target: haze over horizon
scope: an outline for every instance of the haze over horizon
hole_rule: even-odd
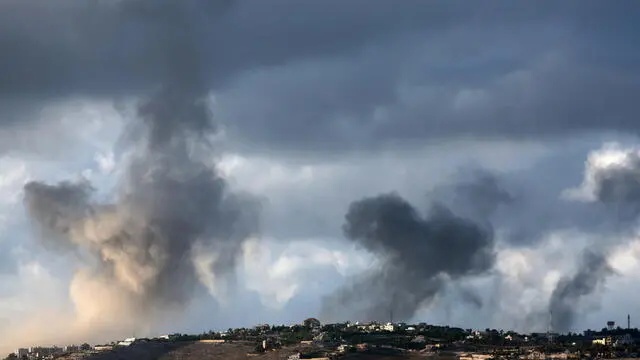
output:
[[[640,317],[638,214],[640,210],[640,155],[637,94],[640,89],[640,48],[634,43],[640,3],[628,0],[613,3],[593,0],[511,2],[349,0],[345,1],[160,0],[78,1],[3,0],[0,4],[0,54],[0,94],[0,350],[28,344],[101,341],[137,333],[190,332],[267,323],[292,323],[311,316],[327,321],[393,319],[452,324],[468,328],[506,328],[521,331],[546,331],[551,310],[553,330],[561,332],[600,329],[610,319],[622,324]]]

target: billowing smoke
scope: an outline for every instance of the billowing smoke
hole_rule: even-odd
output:
[[[573,276],[562,278],[558,283],[551,296],[549,306],[549,310],[551,314],[551,326],[553,331],[565,333],[571,331],[578,310],[577,306],[582,298],[590,295],[604,284],[605,279],[614,273],[603,254],[586,250],[584,254],[578,270]]]
[[[436,188],[430,195],[434,200],[447,203],[450,209],[460,216],[474,220],[486,222],[502,207],[513,204],[516,200],[512,194],[505,187],[502,180],[496,175],[484,169],[475,169],[470,175],[465,172],[459,172],[458,177],[467,179]]]
[[[593,194],[595,198],[603,204],[612,205],[615,209],[621,221],[631,218],[635,219],[640,209],[640,154],[634,150],[624,152],[621,158],[617,161],[601,168],[594,168],[591,176],[593,180]]]
[[[629,238],[626,233],[630,231],[629,226],[636,221],[640,207],[640,155],[636,149],[625,150],[613,145],[607,145],[602,149],[591,154],[586,162],[585,179],[581,187],[572,191],[570,195],[608,208],[617,220],[617,230],[623,236],[612,236],[589,248],[585,253],[577,271],[572,277],[563,278],[557,285],[552,294],[549,305],[549,309],[552,313],[552,326],[555,331],[563,332],[571,329],[580,300],[596,292],[614,272],[606,260],[607,254],[615,247],[621,245],[619,239]]]
[[[188,299],[197,280],[193,260],[195,246],[225,254],[213,263],[213,273],[223,275],[232,271],[243,241],[256,230],[256,221],[251,202],[228,192],[225,181],[211,168],[190,157],[182,146],[160,146],[156,142],[154,151],[143,150],[130,163],[115,203],[102,204],[91,200],[92,188],[86,183],[62,183],[55,186],[33,181],[25,186],[25,203],[29,213],[45,230],[43,240],[77,247],[93,256],[94,266],[91,272],[75,278],[73,289],[82,293],[86,289],[76,281],[101,282],[118,299],[104,299],[107,303],[92,299],[87,303],[75,304],[92,308],[82,308],[84,313],[101,313],[114,304],[119,304],[117,310],[140,314],[153,310],[157,306],[163,309],[172,305],[183,305]]]
[[[197,47],[190,36],[186,13],[188,6],[170,6],[160,1],[157,9],[149,2],[126,2],[144,5],[141,20],[149,20],[150,29],[157,29],[158,45],[167,65],[158,81],[162,86],[148,100],[140,103],[135,121],[128,125],[123,144],[134,145],[126,148],[129,153],[114,202],[96,201],[93,187],[86,181],[51,184],[35,181],[25,185],[25,204],[29,215],[43,231],[42,239],[45,244],[75,249],[87,261],[78,270],[71,284],[71,296],[80,320],[88,322],[105,321],[117,314],[117,319],[149,320],[156,311],[185,307],[201,277],[209,275],[206,286],[232,273],[244,240],[256,232],[258,223],[258,207],[252,198],[230,192],[225,180],[208,160],[216,155],[210,140],[216,129],[206,102],[207,89],[202,81]],[[202,251],[215,255],[203,261]],[[169,10],[154,14],[152,10]]]
[[[428,305],[449,281],[484,273],[494,266],[493,230],[456,215],[442,205],[436,203],[424,217],[414,207],[398,195],[391,193],[352,202],[346,215],[344,230],[346,238],[357,243],[370,252],[378,256],[381,262],[379,269],[362,275],[327,298],[323,305],[323,318],[334,318],[341,312],[347,312],[350,318],[356,317],[361,320],[388,320],[390,316],[395,320],[409,320],[421,306]]]
[[[567,194],[571,198],[621,207],[627,206],[636,209],[640,201],[640,151],[634,148],[630,149],[624,149],[619,144],[604,144],[602,149],[594,151],[589,155],[585,165],[584,181],[579,188],[569,190]]]

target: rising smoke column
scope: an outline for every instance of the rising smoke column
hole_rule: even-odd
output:
[[[230,192],[226,182],[215,167],[208,164],[199,154],[204,150],[212,157],[215,150],[208,139],[217,131],[206,102],[207,89],[204,85],[197,46],[191,39],[187,14],[191,8],[170,2],[159,2],[156,8],[148,1],[125,2],[123,10],[132,11],[128,6],[139,4],[142,18],[157,33],[160,52],[165,58],[165,67],[158,81],[162,86],[138,107],[137,115],[127,127],[123,139],[132,155],[128,160],[113,204],[98,202],[93,199],[94,190],[87,181],[52,184],[36,181],[26,184],[24,202],[30,216],[42,231],[42,241],[46,244],[74,249],[84,256],[85,262],[78,270],[71,284],[71,296],[80,320],[89,322],[108,319],[117,315],[118,319],[149,320],[156,311],[179,308],[187,304],[197,283],[199,273],[194,260],[203,249],[219,255],[205,265],[218,279],[232,273],[244,240],[257,231],[257,206],[251,198]]]
[[[165,309],[169,306],[185,304],[197,279],[192,258],[194,246],[205,247],[223,254],[214,265],[214,274],[223,275],[232,271],[243,241],[256,230],[256,221],[251,202],[228,192],[225,181],[211,168],[193,159],[187,154],[182,132],[170,138],[179,145],[153,143],[153,149],[144,149],[131,160],[115,203],[103,204],[91,201],[91,189],[87,183],[62,183],[55,186],[33,181],[25,186],[25,201],[29,214],[45,231],[43,241],[63,242],[89,252],[94,257],[95,265],[90,273],[79,273],[72,288],[77,291],[76,305],[88,306],[81,311],[98,314],[116,304],[118,311],[141,314],[158,308]],[[84,287],[78,281],[86,282],[86,289],[92,289],[97,281],[116,297],[104,299],[109,303],[100,304],[100,299],[85,299]]]
[[[572,277],[564,277],[559,281],[551,295],[549,307],[552,316],[551,321],[551,328],[556,332],[565,333],[572,330],[571,327],[575,319],[577,309],[577,305],[583,297],[588,296],[598,289],[604,282],[606,278],[614,273],[603,254],[587,250],[584,253],[577,272]]]
[[[483,273],[492,268],[495,260],[492,230],[455,215],[443,205],[434,205],[426,216],[422,216],[413,206],[396,194],[392,193],[363,199],[352,203],[349,207],[343,229],[346,237],[380,258],[380,268],[355,278],[350,283],[325,299],[323,306],[323,317],[328,318],[336,317],[342,310],[362,320],[387,320],[391,316],[396,320],[411,318],[423,304],[429,304],[448,281]]]
[[[568,194],[573,197],[590,202],[592,206],[604,206],[612,213],[617,220],[617,232],[628,232],[630,226],[636,223],[640,208],[640,152],[636,149],[623,149],[616,145],[607,144],[601,149],[590,154],[586,163],[585,172],[585,178],[581,187],[577,189],[572,189]],[[574,276],[561,279],[552,293],[549,304],[549,310],[552,314],[552,327],[554,331],[565,332],[571,329],[575,318],[575,313],[578,309],[579,300],[591,295],[599,289],[614,272],[607,262],[606,257],[614,247],[621,245],[615,235],[589,248],[585,253]]]

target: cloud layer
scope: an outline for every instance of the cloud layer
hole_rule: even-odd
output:
[[[457,0],[440,3],[408,0],[395,4],[382,0],[271,1],[135,0],[80,2],[70,1],[5,0],[0,5],[0,53],[12,55],[0,58],[0,282],[0,315],[18,335],[38,330],[25,320],[24,332],[16,331],[16,313],[62,314],[92,321],[124,312],[145,323],[155,310],[182,309],[174,325],[197,330],[267,321],[288,322],[311,316],[357,320],[417,319],[479,327],[502,326],[531,331],[547,329],[551,310],[554,330],[574,331],[620,317],[613,309],[629,305],[621,296],[637,262],[636,237],[640,180],[635,95],[640,89],[639,55],[634,40],[639,3],[587,1],[516,3],[504,0],[481,5]],[[22,302],[31,284],[51,283],[51,305]],[[42,333],[42,341],[73,341],[87,330],[79,325],[72,333]],[[105,324],[94,335],[125,336],[134,329]],[[360,297],[370,300],[360,312],[350,306]],[[575,316],[588,308],[592,317]],[[149,324],[149,333],[164,328]]]

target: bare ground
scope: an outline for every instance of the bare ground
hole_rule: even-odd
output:
[[[271,351],[261,354],[251,354],[256,344],[250,343],[232,343],[218,344],[195,342],[175,342],[157,343],[151,342],[132,345],[128,347],[100,353],[67,356],[59,358],[59,360],[174,360],[202,360],[213,359],[236,360],[248,359],[261,360],[285,360],[292,354],[297,352],[298,348],[293,347],[285,348],[275,351]],[[392,355],[370,354],[348,354],[340,359],[345,360],[382,360],[425,359],[418,354]]]
[[[70,355],[58,358],[60,360],[172,360],[190,360],[225,359],[232,360],[247,359],[266,360],[287,359],[289,355],[294,353],[296,349],[285,349],[252,356],[248,354],[254,350],[255,344],[241,343],[234,343],[218,344],[195,342],[150,342],[146,343],[134,344],[128,347],[120,348],[110,351],[82,355],[78,354]]]

